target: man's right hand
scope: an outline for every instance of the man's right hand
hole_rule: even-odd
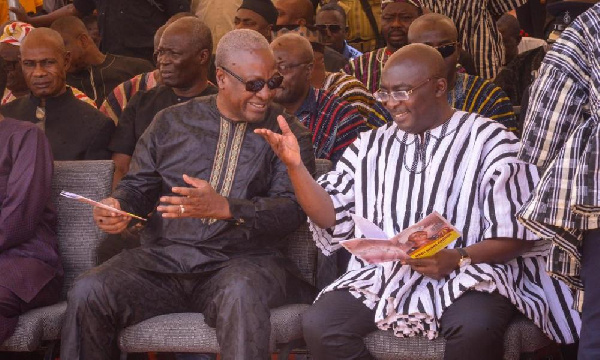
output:
[[[131,220],[131,217],[122,215],[99,207],[94,207],[93,214],[94,219],[98,227],[105,232],[111,234],[118,234],[125,230]],[[116,199],[112,198],[108,198],[101,201],[101,203],[108,205],[117,209],[121,211],[120,203]]]
[[[255,133],[260,135],[268,142],[275,153],[288,168],[288,169],[292,169],[296,168],[302,164],[300,149],[297,139],[290,129],[285,119],[281,114],[277,118],[279,126],[282,130],[282,134],[278,134],[266,129],[256,129]]]

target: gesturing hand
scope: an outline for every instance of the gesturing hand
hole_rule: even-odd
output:
[[[99,228],[103,231],[110,234],[118,234],[125,230],[131,219],[131,217],[123,215],[98,207],[94,207],[93,212],[93,218]],[[108,205],[121,211],[120,202],[113,198],[102,199],[101,203]]]
[[[266,129],[256,129],[255,133],[260,135],[268,142],[275,153],[288,168],[293,168],[299,166],[302,162],[299,145],[297,139],[290,129],[284,117],[280,115],[276,118],[283,134],[278,134]]]
[[[402,263],[411,266],[411,268],[420,273],[433,279],[438,280],[448,275],[458,267],[458,264],[461,257],[458,251],[450,249],[443,249],[434,255],[429,257],[424,258],[403,260]]]
[[[226,198],[217,193],[207,181],[185,175],[183,175],[183,180],[193,187],[173,187],[172,192],[183,196],[164,196],[159,199],[161,203],[157,208],[164,218],[204,218],[227,219],[232,217],[230,212],[229,205]]]
[[[17,19],[20,21],[29,23],[29,17],[22,5],[19,2],[17,7],[10,7],[9,10],[10,11],[16,14]]]

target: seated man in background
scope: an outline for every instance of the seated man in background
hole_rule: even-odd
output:
[[[271,40],[271,33],[277,21],[278,13],[271,0],[243,0],[236,13],[234,20],[235,29],[248,29],[257,31],[261,34],[270,42]]]
[[[184,102],[196,97],[216,94],[219,90],[207,81],[208,69],[213,48],[211,30],[196,17],[185,17],[174,22],[166,28],[157,49],[157,60],[162,84],[149,90],[137,93],[131,100],[123,112],[111,141],[109,148],[113,153],[113,158],[116,166],[114,180],[114,187],[128,171],[131,158],[137,142],[158,112],[170,106]]]
[[[311,44],[306,38],[294,33],[288,33],[275,38],[271,44],[279,72],[283,75],[284,79],[281,85],[276,91],[274,101],[284,107],[288,113],[294,114],[311,133],[316,158],[328,159],[335,163],[341,156],[346,147],[354,141],[360,132],[368,129],[365,121],[357,109],[334,94],[321,89],[313,88],[311,84],[311,75],[314,62],[314,57]]]
[[[19,52],[21,44],[29,32],[34,29],[30,24],[19,22],[12,22],[4,27],[0,40],[0,55],[3,59],[7,73],[7,90],[1,100],[0,105],[6,104],[20,97],[27,96],[30,92],[26,82],[20,65]],[[95,107],[95,102],[82,92],[75,88],[71,87],[73,94],[76,98],[85,102]]]
[[[89,97],[95,101],[98,107],[102,104],[107,95],[118,85],[138,74],[151,71],[155,68],[149,61],[137,58],[115,55],[109,53],[103,54],[96,45],[88,33],[84,23],[74,15],[57,19],[50,27],[61,35],[67,49],[71,54],[71,62],[68,70],[67,83],[81,90]],[[120,35],[126,37],[128,33]]]
[[[362,55],[362,53],[348,44],[346,40],[347,28],[348,30],[346,14],[343,8],[336,3],[329,3],[320,8],[320,9],[316,15],[316,26],[322,34],[323,40],[323,44],[330,47],[343,55],[348,60],[355,58]]]
[[[342,241],[363,235],[356,228],[351,214],[362,216],[380,227],[390,238],[435,211],[442,215],[461,232],[461,237],[431,257],[370,264],[353,256],[346,273],[325,289],[303,317],[303,333],[312,357],[318,360],[351,359],[373,359],[362,340],[364,336],[378,329],[392,331],[397,337],[424,336],[430,339],[442,336],[446,339],[444,359],[503,359],[504,332],[517,311],[528,317],[553,340],[568,343],[575,342],[580,325],[579,314],[570,308],[574,300],[564,283],[550,278],[544,270],[547,243],[525,229],[516,219],[516,211],[529,194],[538,178],[536,167],[517,160],[519,140],[501,125],[480,115],[452,110],[447,100],[448,88],[444,60],[437,50],[422,44],[410,44],[395,52],[384,67],[380,95],[394,119],[394,123],[360,134],[358,139],[348,147],[335,169],[316,182],[302,164],[294,137],[281,120],[282,135],[258,129],[285,164],[299,202],[309,217],[314,240],[326,255],[338,250]]]
[[[480,77],[457,72],[457,67],[460,46],[456,27],[451,19],[441,14],[429,13],[418,18],[410,25],[408,33],[408,39],[410,43],[424,43],[437,49],[444,59],[448,86],[448,101],[450,106],[458,110],[476,113],[500,123],[512,131],[517,131],[517,121],[514,115],[513,108],[506,94],[497,86],[491,82]]]
[[[17,324],[19,315],[31,309],[52,304],[60,299],[63,277],[63,271],[58,252],[56,225],[56,213],[51,201],[51,189],[53,170],[53,159],[49,143],[42,131],[33,124],[0,116],[0,275],[0,345],[12,335]]]
[[[128,173],[105,203],[142,216],[153,212],[142,234],[142,246],[122,253],[80,277],[69,292],[67,312],[61,338],[61,360],[112,360],[119,357],[118,334],[122,328],[161,314],[177,312],[202,312],[208,325],[215,328],[223,359],[265,359],[269,358],[270,309],[290,301],[306,302],[313,294],[305,283],[294,275],[297,270],[280,252],[285,236],[305,222],[305,216],[297,202],[283,164],[254,129],[264,127],[278,131],[277,116],[285,113],[281,107],[272,103],[273,91],[281,82],[269,44],[263,36],[253,30],[233,30],[223,37],[217,47],[216,56],[218,94],[194,99],[159,112],[137,143]],[[97,226],[109,233],[121,233],[129,224],[131,219],[95,207],[94,216]],[[295,119],[287,115],[289,123],[300,140],[304,160],[311,172],[316,168],[308,131]],[[182,27],[188,19],[182,19],[181,23],[165,32],[183,41]],[[167,55],[167,43],[161,42],[162,56]]]
[[[314,28],[315,22],[315,15],[314,8],[310,0],[277,0],[273,2],[278,12],[277,27],[283,27],[292,29],[298,26],[305,26],[310,28]],[[343,55],[331,48],[326,46],[324,50],[324,61],[327,71],[339,71],[347,65],[348,61]]]
[[[70,55],[66,50],[62,39],[56,31],[47,28],[33,29],[22,42],[20,53],[22,71],[31,93],[0,107],[0,112],[5,116],[34,123],[43,129],[50,142],[55,160],[81,160],[110,159],[111,154],[107,147],[115,127],[114,123],[95,108],[75,98],[71,89],[65,85],[66,71],[69,66]]]
[[[396,51],[408,43],[407,35],[409,26],[416,18],[420,16],[423,12],[418,0],[383,0],[381,3],[381,20],[380,22],[381,34],[385,41],[386,46],[366,53],[351,60],[344,70],[347,73],[354,76],[366,86],[371,93],[375,93],[379,88],[383,68],[389,57]]]

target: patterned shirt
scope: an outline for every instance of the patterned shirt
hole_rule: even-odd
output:
[[[323,89],[335,94],[343,100],[355,106],[361,114],[370,128],[377,128],[392,120],[389,113],[381,103],[376,100],[372,94],[368,91],[364,85],[354,77],[341,72],[327,72],[325,79]]]
[[[388,59],[393,53],[385,48],[381,48],[370,52],[368,52],[356,58],[350,60],[348,65],[342,70],[346,73],[355,77],[366,86],[369,92],[373,93],[379,90],[383,68]]]
[[[497,19],[505,13],[523,5],[527,0],[421,0],[419,1],[433,12],[443,14],[454,20],[458,30],[459,38],[464,49],[473,56],[479,75],[484,78],[489,79],[494,78],[502,64],[504,53],[501,37],[496,24]]]
[[[534,186],[538,176],[536,167],[516,159],[519,143],[516,136],[497,123],[473,114],[457,111],[447,122],[426,132],[422,142],[420,136],[403,132],[393,123],[359,135],[358,139],[348,147],[334,169],[320,178],[319,183],[329,193],[336,211],[336,226],[323,230],[313,223],[309,223],[315,240],[325,255],[340,248],[340,241],[362,236],[355,228],[350,214],[355,213],[377,224],[390,238],[435,210],[462,232],[462,237],[450,244],[448,248],[467,247],[488,238],[507,237],[531,241],[538,239],[515,219],[515,213]],[[552,279],[543,271],[548,242],[535,240],[533,249],[519,257],[501,264],[480,263],[462,267],[439,280],[427,277],[396,261],[369,264],[354,256],[350,261],[347,272],[322,291],[345,289],[375,312],[374,320],[379,328],[392,331],[399,337],[422,335],[431,339],[439,335],[439,321],[446,309],[466,291],[497,292],[511,301],[519,311],[529,318],[556,342],[570,343],[575,341],[580,324],[579,313],[565,308],[574,301],[568,287],[556,279]]]
[[[139,91],[143,91],[151,89],[157,85],[157,81],[155,77],[155,71],[139,74],[117,86],[106,98],[100,107],[99,110],[112,119],[117,124],[122,113],[131,98]]]
[[[491,82],[476,76],[469,75],[464,73],[457,73],[455,86],[452,90],[448,92],[448,100],[451,106],[459,110],[476,113],[499,122],[513,132],[517,130],[517,121],[514,114],[512,105],[508,97],[503,90]]]
[[[361,131],[368,129],[365,121],[357,109],[334,94],[324,90],[311,88],[307,97],[295,114],[302,124],[308,128],[312,135],[312,140],[315,151],[315,158],[328,159],[335,163],[341,156],[346,147],[352,143]]]
[[[566,281],[577,291],[578,307],[582,304],[583,286],[579,277],[581,256],[579,250],[583,231],[599,228],[600,200],[600,144],[598,140],[598,128],[600,121],[600,59],[597,55],[600,51],[600,4],[597,4],[574,20],[547,54],[539,71],[539,76],[533,84],[528,111],[526,115],[522,147],[518,157],[545,170],[539,183],[531,197],[524,205],[519,214],[523,222],[542,237],[552,239],[554,244],[552,248],[548,271],[553,275]]]

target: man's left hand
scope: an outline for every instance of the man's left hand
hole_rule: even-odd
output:
[[[456,250],[450,249],[443,249],[434,255],[429,257],[424,258],[403,260],[402,263],[410,266],[416,271],[428,277],[438,280],[442,279],[456,269],[461,258],[460,254]]]
[[[157,208],[164,218],[202,218],[231,219],[231,215],[227,199],[216,192],[208,182],[204,180],[183,175],[184,181],[193,187],[176,187],[172,188],[173,193],[181,195],[182,196],[164,196],[160,198],[161,204]]]

